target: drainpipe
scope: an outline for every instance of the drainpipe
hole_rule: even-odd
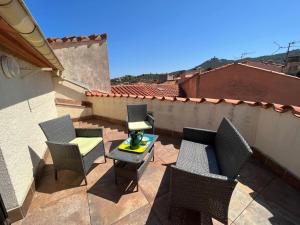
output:
[[[0,16],[24,38],[30,45],[44,56],[47,60],[49,62],[53,65],[53,67],[59,71],[63,71],[64,69],[62,65],[59,61],[37,24],[22,0],[0,0]]]

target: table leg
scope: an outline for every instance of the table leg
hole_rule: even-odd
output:
[[[117,181],[117,175],[115,169],[115,164],[116,164],[115,160],[113,160],[114,172],[115,184],[117,185],[118,184]]]

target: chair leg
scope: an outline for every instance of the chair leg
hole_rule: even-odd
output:
[[[105,154],[104,155],[104,163],[108,162],[107,161]]]
[[[173,207],[171,206],[169,206],[168,219],[169,220],[173,219],[172,218],[172,211]]]
[[[87,179],[85,173],[84,176],[85,184],[87,187]]]
[[[54,177],[56,181],[58,178],[58,173],[57,169],[54,169]]]

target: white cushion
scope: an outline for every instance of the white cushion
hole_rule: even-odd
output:
[[[130,130],[141,130],[152,129],[152,127],[150,123],[146,121],[140,121],[138,122],[128,122],[129,131]]]

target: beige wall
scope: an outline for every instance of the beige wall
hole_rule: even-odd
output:
[[[54,77],[53,80],[54,87],[55,93],[55,97],[57,98],[66,99],[70,99],[77,100],[86,101],[86,97],[85,92],[87,91],[83,88],[73,84],[67,81],[65,81],[59,77]]]
[[[1,176],[0,189],[1,195],[3,196],[6,207],[10,209],[21,206],[33,180],[33,177],[40,159],[43,158],[46,148],[44,135],[38,125],[39,122],[55,118],[57,114],[54,102],[54,94],[51,76],[50,72],[40,72],[21,78],[15,78],[7,79],[0,70],[0,137],[0,172]],[[7,54],[4,50],[0,48],[0,55]],[[25,62],[19,60],[20,63],[30,65]]]
[[[72,119],[76,119],[84,117],[90,116],[94,113],[93,112],[91,107],[77,106],[72,106],[58,105],[56,106],[57,110],[58,116],[69,115]]]
[[[126,108],[127,104],[147,103],[148,107],[148,111],[152,111],[155,118],[155,127],[175,131],[182,132],[182,128],[188,126],[216,130],[222,118],[227,117],[232,121],[251,146],[255,146],[260,151],[275,161],[300,179],[300,165],[299,161],[300,155],[300,118],[295,117],[291,112],[279,113],[270,108],[268,110],[261,107],[254,107],[246,104],[234,105],[226,103],[213,104],[206,102],[200,103],[188,102],[184,103],[179,101],[161,101],[156,99],[152,100],[121,97],[88,97],[88,101],[93,102],[93,111],[95,115],[121,120],[125,120],[127,115]]]
[[[87,101],[87,98],[85,94],[86,90],[83,88],[73,84],[67,81],[65,81],[59,77],[58,77],[53,78],[53,79],[55,94],[55,98],[71,100]],[[73,118],[78,118],[82,117],[91,116],[92,114],[92,107],[77,106],[57,105],[56,107],[58,116],[69,115]]]
[[[87,42],[65,43],[58,43],[52,44],[55,53],[62,63],[65,69],[63,73],[63,77],[67,78],[67,79],[87,85],[91,89],[95,89],[104,91],[109,92],[111,87],[110,84],[109,70],[108,57],[107,45],[106,41],[102,42]]]

